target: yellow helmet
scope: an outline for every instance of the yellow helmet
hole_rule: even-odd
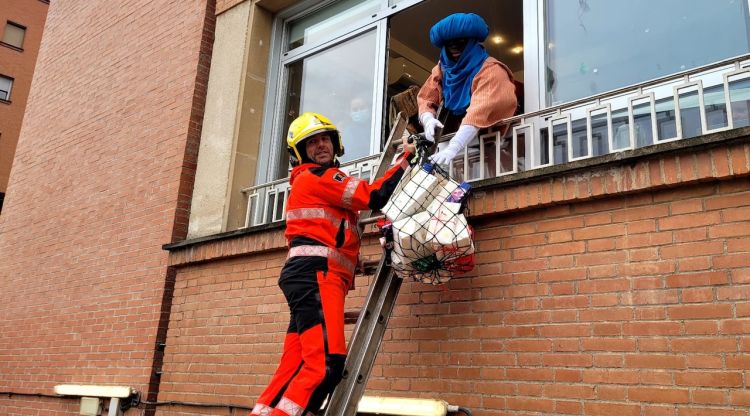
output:
[[[307,156],[304,145],[300,146],[307,138],[322,132],[330,132],[331,136],[331,141],[334,148],[334,162],[336,156],[342,156],[344,153],[344,148],[339,131],[335,125],[326,117],[320,114],[311,112],[305,112],[298,117],[291,123],[288,131],[287,140],[288,149],[292,166],[296,166],[302,161],[307,162],[311,162]]]

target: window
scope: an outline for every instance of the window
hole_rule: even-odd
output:
[[[482,15],[493,30],[485,44],[490,54],[508,65],[522,77],[523,59],[522,0],[511,1],[501,12],[492,0],[479,0],[471,2],[457,2],[450,0],[343,0],[330,2],[308,1],[278,17],[280,22],[277,43],[278,66],[270,65],[276,72],[276,89],[267,94],[263,152],[271,156],[258,165],[258,183],[287,177],[289,171],[288,158],[283,141],[287,125],[302,112],[313,111],[327,115],[340,129],[346,152],[340,161],[345,164],[379,153],[390,126],[390,98],[412,86],[422,84],[438,60],[440,51],[429,43],[429,28],[443,17],[456,12],[472,12]],[[285,91],[280,98],[274,91]]]
[[[615,2],[603,0],[587,0],[571,1],[545,0],[546,12],[546,104],[552,105],[590,96],[744,54],[750,52],[748,21],[748,2],[735,0],[693,0],[687,3],[683,0],[635,0],[624,2]]]
[[[22,49],[25,35],[26,28],[18,24],[8,21],[6,24],[2,40],[2,43],[12,46],[19,49]]]
[[[267,151],[271,156],[267,161],[268,165],[259,164],[258,177],[272,180],[287,177],[289,170],[289,157],[285,145],[286,129],[294,118],[306,111],[318,112],[330,118],[341,131],[345,152],[340,162],[347,163],[379,152],[379,107],[375,105],[382,100],[382,93],[375,87],[383,81],[383,66],[379,59],[379,50],[384,49],[386,27],[384,21],[378,22],[371,17],[381,6],[381,0],[345,0],[327,5],[310,13],[311,7],[304,7],[302,13],[287,19],[279,39],[282,49],[279,53],[280,64],[278,68],[278,90],[285,94],[270,94],[267,99],[268,111],[276,114],[266,126],[270,139],[264,142]]]
[[[13,82],[13,78],[7,77],[0,74],[0,100],[6,101],[10,101],[10,96]]]

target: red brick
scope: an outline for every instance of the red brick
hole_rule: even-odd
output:
[[[714,177],[720,178],[725,177],[730,175],[730,167],[728,157],[728,149],[724,148],[720,148],[718,149],[713,149],[710,151],[711,155],[713,171]]]
[[[594,386],[557,384],[552,384],[544,386],[543,393],[545,397],[572,399],[591,399],[595,397]]]
[[[684,289],[682,292],[682,301],[685,303],[704,303],[713,301],[714,297],[714,289],[709,287],[704,288],[694,288]]]
[[[674,369],[682,369],[686,368],[686,360],[684,356],[666,355],[646,355],[643,354],[639,355],[625,355],[625,364],[627,367],[638,368],[651,368]]]
[[[656,338],[644,337],[638,339],[638,351],[646,353],[650,352],[654,353],[659,352],[669,352],[669,342],[667,338]]]
[[[541,271],[539,277],[540,281],[544,282],[559,281],[578,280],[582,280],[586,278],[586,269],[582,268],[577,268],[573,269],[561,269]]]
[[[653,224],[653,221],[640,221],[643,220],[669,216],[670,212],[670,208],[669,204],[648,204],[650,205],[630,208],[627,208],[617,213],[616,218],[623,221],[626,221],[628,225],[641,222],[651,224]]]
[[[707,408],[703,408],[693,405],[689,407],[679,407],[678,412],[679,416],[746,416],[746,411],[744,410],[722,409],[718,409],[714,407]]]
[[[599,323],[593,325],[593,335],[598,336],[621,336],[623,333],[623,324],[617,323]]]
[[[709,321],[687,321],[684,323],[686,335],[714,335],[718,334],[718,323],[713,320]]]
[[[626,228],[628,236],[629,235],[637,234],[654,232],[656,229],[656,221],[650,219],[648,220],[634,221],[626,223]]]
[[[506,401],[507,408],[513,410],[518,410],[536,412],[551,413],[554,408],[554,403],[552,400],[539,398],[526,398],[508,397]]]
[[[745,192],[743,193],[717,196],[705,199],[705,205],[707,210],[715,210],[740,207],[750,205],[750,193]]]
[[[692,392],[692,400],[694,403],[710,405],[725,405],[729,403],[728,397],[728,393],[723,390],[708,390],[694,389]]]
[[[662,258],[668,259],[669,258],[683,258],[710,255],[724,254],[724,244],[721,240],[714,242],[700,242],[680,244],[662,248],[661,250]]]
[[[625,249],[641,248],[646,247],[661,246],[673,243],[673,236],[671,232],[652,232],[654,233],[628,235],[623,238],[622,248]]]
[[[584,402],[584,410],[586,415],[597,416],[610,416],[614,415],[623,416],[640,416],[641,414],[640,405],[634,404],[620,404],[612,403],[590,402]]]
[[[612,237],[625,235],[626,230],[624,224],[608,224],[610,225],[588,226],[584,228],[573,230],[573,236],[575,240],[586,240],[604,238],[612,238]]]
[[[721,222],[721,218],[719,212],[702,212],[704,213],[687,214],[672,216],[658,219],[658,223],[659,229],[663,231],[668,230],[691,228],[705,226],[717,225]]]
[[[623,335],[629,335],[642,336],[647,335],[651,336],[668,335],[680,335],[682,332],[682,325],[677,322],[629,322],[623,324]]]
[[[687,356],[687,365],[689,368],[708,369],[720,369],[724,367],[724,358],[720,355],[691,355],[693,354]]]
[[[677,411],[673,406],[655,405],[643,405],[643,416],[675,416]]]
[[[738,372],[720,371],[722,372],[706,372],[688,371],[690,372],[675,373],[675,383],[680,386],[689,386],[712,387],[716,388],[725,387],[741,387],[743,384],[742,377],[742,373]]]
[[[622,303],[626,305],[638,305],[661,304],[675,304],[679,302],[679,292],[675,290],[651,290],[647,291],[639,291],[626,294],[622,296]]]
[[[581,342],[581,348],[585,351],[621,351],[626,352],[631,351],[635,351],[635,340],[631,339],[613,339],[602,338],[598,339],[583,339]]]
[[[541,305],[543,309],[579,309],[584,308],[589,306],[589,298],[585,296],[557,296],[543,299]]]
[[[712,353],[727,352],[737,352],[737,345],[736,340],[729,338],[716,338],[697,338],[679,339],[677,338],[672,340],[672,350],[677,353],[692,352]]]
[[[617,292],[628,290],[630,287],[630,282],[626,279],[599,279],[597,280],[592,280],[582,281],[578,283],[579,293],[594,293]]]
[[[628,390],[628,398],[630,401],[634,401],[658,403],[690,403],[690,394],[689,390],[685,389],[653,388],[643,387],[630,387]]]
[[[629,321],[633,319],[633,314],[634,312],[632,308],[604,308],[600,309],[589,309],[580,311],[580,322],[599,321]]]
[[[704,305],[692,305],[672,306],[667,308],[667,311],[671,319],[695,319],[718,318],[726,318],[732,316],[732,309],[731,305],[725,304],[706,304]]]
[[[677,263],[677,269],[682,273],[694,271],[698,271],[707,270],[711,268],[711,258],[707,256],[705,257],[687,258],[679,259]]]
[[[747,224],[750,224],[750,222],[746,222],[741,224],[733,223],[723,224],[714,226],[709,228],[709,238],[746,237],[748,232]]]
[[[720,326],[720,334],[746,334],[750,333],[750,318],[745,320],[729,320],[721,321]]]
[[[554,370],[554,380],[557,382],[578,382],[582,381],[582,377],[581,370],[573,369],[561,369],[559,368]]]
[[[746,253],[741,254],[735,254],[723,256],[718,256],[713,258],[714,268],[721,269],[730,269],[735,268],[746,267],[750,266],[750,256]]]
[[[685,229],[677,230],[673,231],[674,239],[675,243],[679,243],[699,241],[703,241],[707,239],[708,231],[706,227],[698,227],[700,228]]]
[[[596,390],[597,394],[597,399],[604,401],[625,401],[627,397],[627,389],[623,387],[618,386],[614,386],[598,385]]]
[[[699,272],[701,273],[683,274],[679,274],[668,276],[666,280],[667,287],[681,287],[719,285],[728,283],[728,277],[726,272]]]
[[[746,391],[732,391],[729,393],[730,397],[730,403],[735,406],[750,406],[750,391],[744,390]]]
[[[601,307],[619,305],[619,296],[616,294],[596,294],[590,296],[591,302],[591,307]]]

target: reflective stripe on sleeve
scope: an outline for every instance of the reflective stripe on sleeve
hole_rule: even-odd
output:
[[[342,205],[347,209],[351,209],[354,194],[358,185],[362,180],[357,178],[350,178],[349,182],[346,185],[344,191],[342,195]]]

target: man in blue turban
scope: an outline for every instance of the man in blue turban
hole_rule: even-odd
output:
[[[439,164],[447,164],[456,157],[477,134],[480,128],[485,128],[496,124],[503,119],[513,116],[517,107],[516,93],[512,73],[508,67],[489,55],[481,43],[488,37],[489,29],[484,19],[474,13],[457,13],[448,16],[436,23],[430,30],[430,39],[432,44],[441,49],[440,60],[418,94],[419,118],[428,139],[434,141],[435,129],[444,127],[435,117],[440,104],[452,114],[463,118],[460,126],[446,148],[431,157],[432,161]]]

